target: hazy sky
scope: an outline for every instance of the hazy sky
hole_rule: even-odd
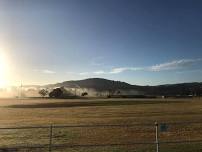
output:
[[[153,85],[167,83],[202,81],[202,0],[0,0],[0,49],[4,63],[6,63],[6,70],[1,70],[1,74],[6,73],[0,78],[7,80],[8,84],[42,84],[59,82],[67,80],[88,78],[91,77],[98,77],[124,81],[134,84],[147,85]]]

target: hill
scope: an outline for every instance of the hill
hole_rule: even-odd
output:
[[[63,87],[61,86],[73,88],[75,87],[78,88],[91,88],[96,90],[101,91],[112,89],[122,89],[127,90],[134,89],[134,85],[129,84],[124,82],[118,81],[109,80],[100,78],[91,78],[89,79],[73,81],[66,81],[61,83],[46,85],[46,87]]]
[[[185,95],[189,95],[202,94],[202,83],[197,82],[191,83],[172,84],[168,85],[148,86],[144,86],[132,85],[125,82],[110,80],[99,78],[92,78],[88,79],[75,81],[66,81],[61,83],[46,85],[45,87],[51,88],[60,87],[79,88],[88,88],[93,89],[97,91],[119,90],[124,90],[126,91],[133,90],[137,92],[142,95],[163,95],[170,96]]]

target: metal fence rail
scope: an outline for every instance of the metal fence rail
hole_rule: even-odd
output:
[[[2,131],[15,130],[28,130],[32,131],[34,129],[44,129],[48,131],[48,143],[46,144],[39,144],[19,145],[15,145],[3,146],[5,147],[0,146],[0,151],[8,150],[13,151],[23,149],[35,149],[46,148],[50,152],[54,151],[53,150],[53,149],[62,148],[77,148],[81,147],[85,148],[85,147],[89,148],[94,147],[109,147],[124,146],[145,145],[155,145],[156,147],[156,152],[160,152],[160,145],[163,144],[173,144],[194,143],[202,143],[202,138],[194,140],[193,139],[185,140],[164,140],[160,138],[160,135],[167,132],[168,126],[173,126],[171,127],[178,126],[186,126],[184,125],[190,126],[195,124],[196,125],[200,125],[199,130],[202,131],[202,122],[183,122],[173,123],[175,122],[167,123],[158,123],[156,122],[152,124],[111,124],[105,125],[101,124],[97,125],[59,125],[39,126],[32,126],[12,127],[0,127],[0,136]],[[73,144],[68,143],[54,144],[53,141],[55,138],[57,141],[57,137],[54,137],[54,133],[55,129],[59,129],[68,128],[66,129],[73,128],[91,128],[89,129],[96,128],[94,129],[103,128],[133,128],[136,127],[151,127],[155,136],[154,135],[153,141],[145,141],[147,140],[136,142],[116,143],[104,143],[94,144],[88,143],[90,144],[79,144],[71,143]]]

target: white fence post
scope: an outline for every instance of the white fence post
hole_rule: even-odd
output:
[[[52,138],[53,130],[53,126],[51,124],[50,128],[49,137],[49,152],[53,151],[52,150]]]
[[[158,122],[155,122],[155,126],[156,134],[156,152],[159,152],[159,135],[158,126]]]

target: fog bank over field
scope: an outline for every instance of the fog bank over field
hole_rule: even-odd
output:
[[[8,87],[6,88],[0,89],[0,98],[10,98],[25,97],[40,97],[39,92],[38,94],[39,88],[33,88],[23,87],[25,88],[21,87]]]
[[[42,97],[39,93],[39,91],[43,89],[47,90],[47,92],[46,97],[52,91],[56,88],[60,88],[62,91],[64,96],[66,97],[79,96],[84,96],[81,94],[85,93],[87,97],[106,97],[114,95],[122,97],[126,95],[135,96],[139,95],[150,96],[201,96],[202,94],[202,83],[197,82],[193,83],[170,84],[155,86],[144,86],[132,85],[124,82],[118,81],[109,80],[100,78],[92,78],[90,79],[81,80],[75,81],[67,81],[60,83],[46,85],[42,86],[38,85],[29,85],[8,87],[3,89],[0,89],[0,98],[7,98],[30,97]]]

